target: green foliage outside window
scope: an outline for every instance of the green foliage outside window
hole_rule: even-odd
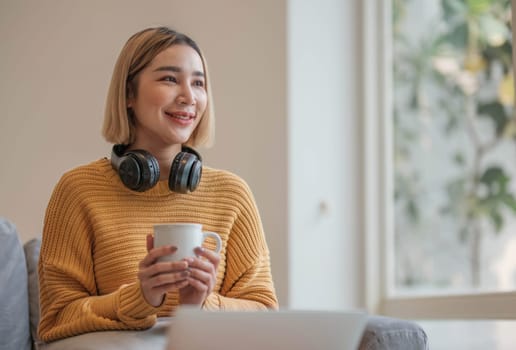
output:
[[[508,218],[514,218],[516,213],[515,173],[507,169],[507,164],[516,163],[516,159],[497,159],[492,156],[503,142],[516,147],[516,122],[514,116],[514,91],[512,59],[511,5],[509,0],[441,0],[439,15],[431,27],[421,29],[422,37],[413,41],[403,24],[407,17],[407,6],[415,0],[393,0],[394,48],[394,126],[395,198],[396,206],[404,221],[403,230],[412,228],[415,235],[423,214],[422,203],[425,191],[431,191],[422,180],[421,169],[414,167],[414,146],[424,138],[429,126],[424,121],[428,119],[443,140],[463,139],[465,147],[450,148],[443,165],[450,174],[441,189],[446,196],[436,213],[443,220],[453,220],[457,239],[467,250],[470,275],[469,284],[473,287],[481,286],[482,242],[486,236],[501,233]],[[397,278],[397,283],[405,286],[422,282],[406,276]],[[402,245],[401,226],[396,223],[397,248]]]

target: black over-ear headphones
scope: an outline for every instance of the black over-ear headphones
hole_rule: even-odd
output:
[[[125,186],[132,190],[140,192],[146,191],[156,185],[160,177],[160,172],[159,165],[155,157],[145,150],[131,150],[126,152],[127,145],[118,144],[113,146],[111,157],[111,162],[112,166],[118,173]],[[186,193],[194,191],[197,187],[200,181],[202,172],[202,160],[199,154],[191,148],[183,146],[182,151],[178,153],[172,162],[168,183],[170,190],[179,193]]]

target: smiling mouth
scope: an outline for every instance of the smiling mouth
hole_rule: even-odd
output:
[[[195,119],[195,115],[190,113],[173,113],[165,112],[166,115],[172,118],[178,119],[181,120],[186,121],[190,120]]]

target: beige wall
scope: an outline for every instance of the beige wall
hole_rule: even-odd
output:
[[[260,208],[271,251],[280,299],[285,299],[287,287],[285,246],[287,237],[286,192],[286,91],[285,2],[273,0],[257,1],[225,0],[221,1],[127,0],[108,1],[100,0],[78,1],[56,0],[0,1],[0,104],[2,111],[0,119],[0,147],[4,152],[0,175],[0,214],[16,223],[23,241],[40,234],[46,205],[54,185],[65,170],[110,154],[110,146],[104,142],[100,135],[106,91],[116,56],[129,35],[147,26],[168,25],[190,34],[197,40],[207,56],[214,88],[214,97],[217,116],[217,134],[215,148],[203,152],[207,165],[231,170],[239,174],[250,184]]]

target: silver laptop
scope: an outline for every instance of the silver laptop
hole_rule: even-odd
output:
[[[366,321],[366,314],[362,312],[318,311],[286,311],[243,312],[238,311],[216,312],[203,311],[189,308],[180,308],[170,324],[167,336],[167,350],[195,350],[199,349],[220,350],[288,350],[292,349],[301,350],[356,350],[365,327]]]

